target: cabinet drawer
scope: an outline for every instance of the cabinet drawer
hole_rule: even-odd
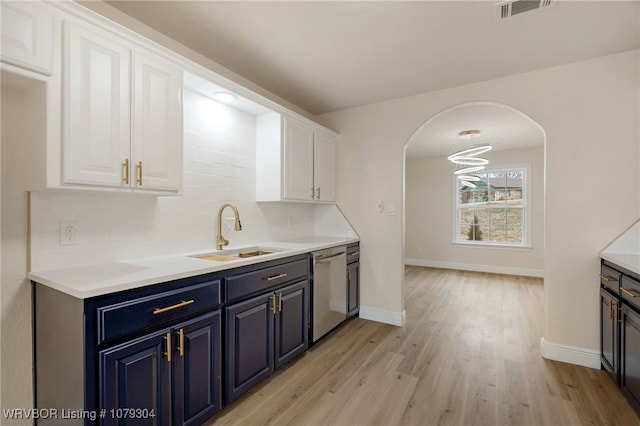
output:
[[[111,339],[171,321],[175,321],[197,312],[214,308],[220,304],[220,280],[215,280],[149,296],[97,308],[98,326],[98,344]]]
[[[359,260],[360,250],[359,246],[360,245],[356,244],[355,245],[351,245],[347,247],[347,263],[349,263],[354,262]]]
[[[637,281],[629,277],[623,275],[621,280],[620,287],[620,293],[622,298],[631,305],[640,310],[640,282]]]
[[[291,281],[297,279],[307,277],[309,263],[307,259],[301,260],[262,269],[230,277],[225,279],[225,287],[226,301],[236,300]]]
[[[600,279],[602,287],[612,290],[616,295],[619,291],[621,273],[618,272],[606,266],[602,265],[601,268]]]

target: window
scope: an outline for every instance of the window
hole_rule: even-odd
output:
[[[515,167],[487,169],[474,174],[481,180],[474,182],[475,187],[465,186],[456,178],[456,228],[455,243],[482,245],[529,246],[529,228],[530,221],[527,178],[530,169],[527,165]]]

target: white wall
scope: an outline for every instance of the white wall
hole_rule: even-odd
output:
[[[340,133],[342,142],[338,149],[338,202],[362,238],[361,261],[362,305],[399,315],[403,312],[403,162],[403,147],[423,122],[439,112],[456,105],[472,101],[498,102],[519,110],[542,126],[546,133],[545,297],[546,301],[544,337],[547,343],[585,349],[590,360],[597,360],[596,353],[599,343],[598,306],[598,289],[599,251],[639,216],[638,174],[639,138],[639,52],[631,51],[610,56],[469,85],[326,114],[318,118]],[[397,215],[389,216],[375,212],[380,199],[396,203]]]
[[[408,264],[459,269],[537,276],[542,276],[544,265],[544,146],[514,150],[491,151],[483,155],[495,167],[525,164],[529,164],[532,169],[528,178],[530,186],[531,204],[531,248],[485,247],[471,247],[452,244],[455,214],[454,188],[451,163],[444,157],[427,157],[409,158],[406,162],[405,193],[405,257]]]
[[[0,290],[2,294],[1,305],[1,367],[2,372],[1,391],[3,408],[30,408],[32,404],[32,344],[31,321],[31,287],[26,277],[28,269],[28,195],[26,191],[29,169],[29,153],[24,147],[28,145],[27,141],[43,137],[44,123],[44,88],[40,86],[26,87],[19,90],[12,90],[2,86],[1,95],[2,109],[1,144],[2,158],[1,197],[2,208],[1,225],[1,281]],[[30,424],[27,420],[14,420],[11,425]]]

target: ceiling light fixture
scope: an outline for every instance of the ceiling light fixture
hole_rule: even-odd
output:
[[[459,175],[456,177],[460,180],[472,182],[481,180],[479,177],[471,175]]]
[[[464,174],[471,173],[482,170],[486,167],[482,166],[472,166],[474,167],[469,167],[456,170],[454,173],[456,175],[460,175]]]
[[[466,130],[458,133],[459,138],[465,140],[469,140],[474,139],[480,136],[480,130]]]
[[[220,102],[228,104],[234,102],[237,98],[238,97],[234,94],[229,92],[223,91],[218,91],[220,92],[215,92],[213,95],[213,99]]]

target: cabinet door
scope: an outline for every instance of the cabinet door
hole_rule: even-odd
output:
[[[335,142],[333,136],[321,131],[316,131],[314,142],[314,182],[316,190],[316,199],[322,201],[335,201]]]
[[[628,307],[624,307],[622,315],[622,335],[621,344],[622,348],[621,355],[621,387],[636,405],[640,405],[640,316],[633,311]]]
[[[314,137],[314,132],[312,127],[289,117],[284,117],[284,132],[283,189],[283,199],[294,200],[312,201],[315,195],[313,179]]]
[[[171,338],[170,330],[166,329],[142,338],[99,352],[99,391],[100,409],[106,409],[107,415],[100,422],[104,425],[170,425],[171,383],[171,363],[168,358],[167,338]],[[119,418],[113,415],[111,410],[134,409],[153,410],[154,418]]]
[[[174,425],[199,425],[221,409],[222,400],[221,395],[221,315],[219,310],[173,327],[176,346],[173,377],[174,421]]]
[[[601,361],[602,365],[610,374],[617,384],[619,382],[618,373],[618,364],[619,346],[617,314],[618,306],[618,299],[602,288],[600,294],[601,310],[600,315],[601,337]]]
[[[63,144],[63,179],[65,183],[100,185],[115,187],[128,187],[123,175],[124,171],[123,162],[129,158],[130,138],[130,91],[129,87],[130,53],[128,48],[114,40],[113,36],[95,29],[90,30],[71,22],[65,22],[64,43]]]
[[[45,74],[51,74],[51,63],[53,31],[53,23],[52,13],[36,2],[14,1],[4,1],[0,3],[1,14],[1,24],[0,28],[2,40],[0,52],[1,52],[2,61],[8,63]]]
[[[308,297],[309,285],[307,280],[291,285],[277,291],[276,294],[278,305],[277,313],[275,319],[275,366],[276,370],[280,366],[306,350],[308,347]]]
[[[348,264],[347,265],[347,315],[351,317],[355,315],[359,312],[359,262],[353,262]]]
[[[226,365],[225,394],[226,402],[230,402],[272,373],[274,369],[273,349],[274,329],[274,299],[271,293],[229,306],[225,310],[225,316],[227,333],[226,338]]]
[[[133,105],[131,150],[132,154],[131,177],[132,187],[141,189],[178,191],[181,185],[182,169],[182,143],[183,137],[182,114],[182,71],[169,61],[149,52],[133,52],[133,61],[132,104]]]

